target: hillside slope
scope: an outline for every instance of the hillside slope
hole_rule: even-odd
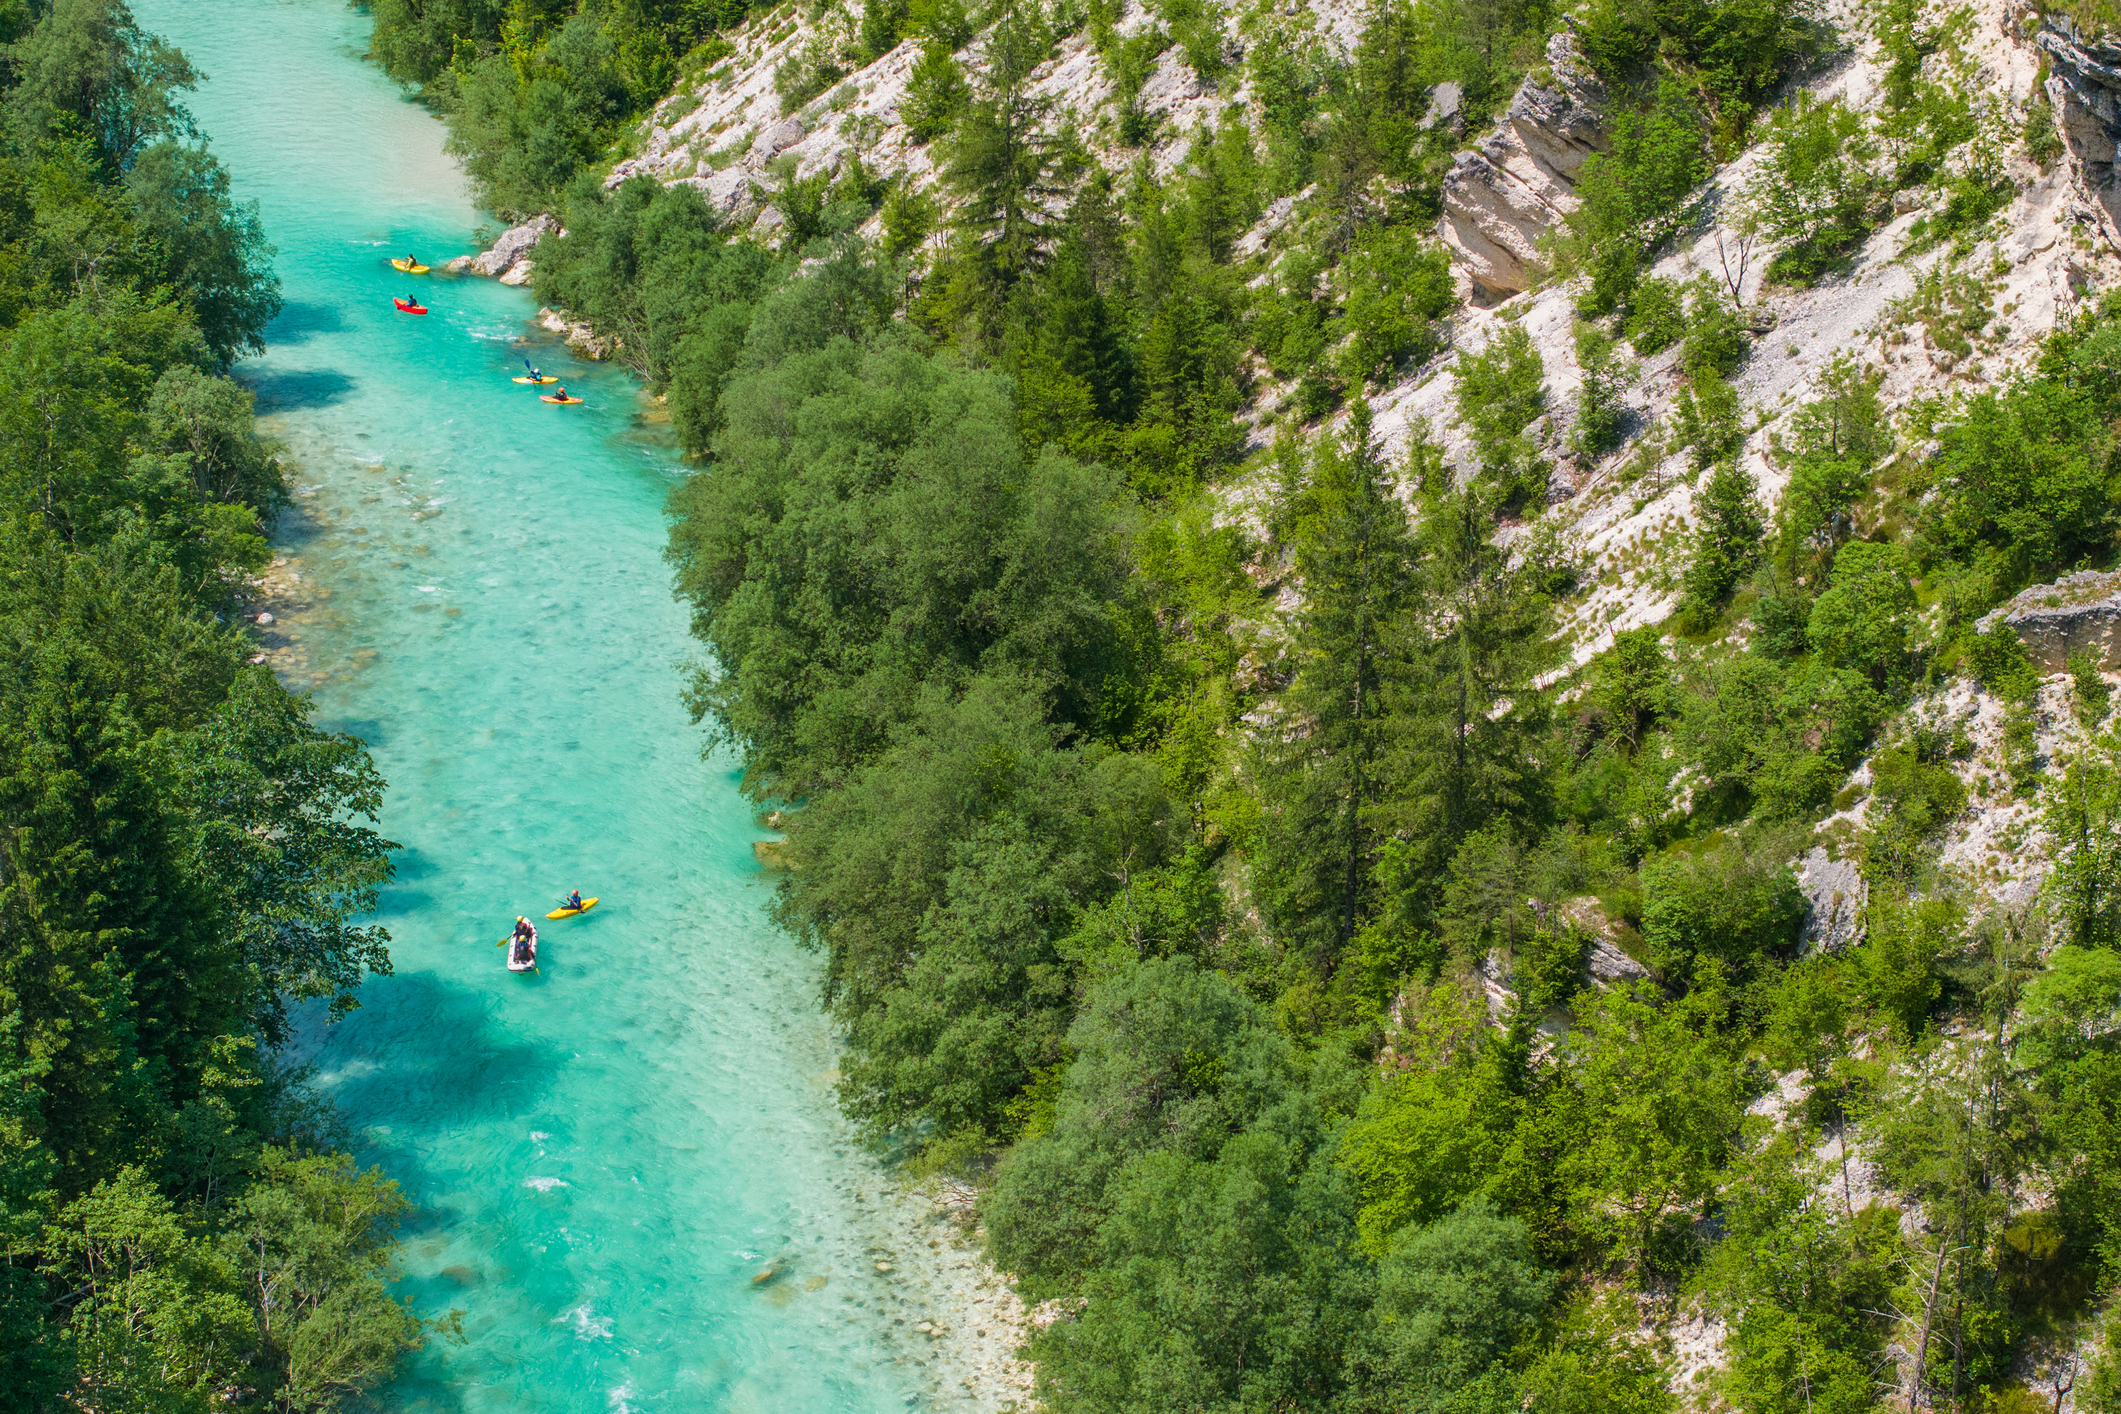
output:
[[[792,810],[778,915],[826,957],[849,1111],[925,1171],[977,1178],[990,1255],[1051,1318],[1029,1341],[1053,1409],[2115,1408],[2108,1319],[2121,1172],[2105,1133],[2121,1004],[2121,747],[2111,731],[2118,533],[2121,48],[2094,19],[1997,4],[1531,6],[1162,3],[771,9],[714,32],[668,28],[675,80],[574,144],[571,166],[514,167],[497,91],[530,123],[539,70],[589,74],[593,10],[430,80],[499,203],[528,216],[479,268],[537,286],[557,331],[638,368],[701,471],[673,503],[673,562],[708,651],[694,702],[747,751],[753,794]]]

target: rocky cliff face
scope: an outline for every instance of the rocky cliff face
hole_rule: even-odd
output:
[[[774,229],[781,221],[771,199],[781,170],[801,179],[833,171],[854,154],[876,172],[905,175],[920,189],[938,179],[937,154],[911,131],[901,115],[920,45],[909,40],[871,63],[847,74],[820,96],[787,113],[774,85],[776,69],[818,39],[820,29],[848,21],[830,12],[796,24],[776,39],[763,23],[735,32],[736,53],[702,79],[659,105],[637,155],[615,164],[607,180],[612,185],[638,173],[694,186],[734,223]],[[1137,99],[1159,137],[1140,149],[1095,140],[1092,155],[1116,172],[1144,158],[1161,175],[1182,163],[1201,124],[1256,107],[1249,85],[1234,70],[1216,83],[1202,81],[1176,46],[1159,56]],[[1032,92],[1048,104],[1045,132],[1082,135],[1109,111],[1114,85],[1087,36],[1068,37],[1033,77]],[[1361,6],[1349,0],[1329,0],[1315,6],[1291,7],[1286,22],[1345,56],[1360,30]],[[1135,0],[1115,27],[1123,38],[1157,23],[1156,14]],[[1241,46],[1234,12],[1225,16],[1226,38],[1234,51]],[[982,60],[979,39],[962,56],[976,72]]]
[[[2052,15],[2041,18],[2034,42],[2050,61],[2046,90],[2074,168],[2081,197],[2097,215],[2101,233],[2109,245],[2121,245],[2121,190],[2116,187],[2116,150],[2121,141],[2121,46],[2111,37],[2082,37],[2066,16]]]
[[[2121,670],[2121,574],[2087,571],[2026,590],[1982,620],[1979,627],[1983,633],[2006,632],[2016,634],[2037,669],[2048,676],[2068,672],[2071,657],[2080,654],[2102,669]]]
[[[1479,305],[1493,305],[1528,288],[1540,239],[1577,207],[1576,184],[1587,158],[1607,145],[1602,123],[1605,89],[1581,58],[1569,33],[1561,32],[1548,45],[1546,70],[1523,83],[1502,120],[1472,147],[1458,153],[1443,186],[1444,214],[1438,229],[1442,242],[1451,250],[1468,294]]]

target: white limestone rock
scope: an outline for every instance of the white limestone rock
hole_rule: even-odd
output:
[[[1608,144],[1601,123],[1606,90],[1577,52],[1569,31],[1555,34],[1546,51],[1552,78],[1543,84],[1527,78],[1502,119],[1474,148],[1459,153],[1445,181],[1439,233],[1470,285],[1474,301],[1489,306],[1528,288],[1539,238],[1577,208],[1576,182],[1586,160]]]
[[[1867,886],[1854,861],[1831,858],[1824,848],[1814,847],[1801,859],[1796,878],[1808,905],[1800,937],[1803,951],[1837,952],[1861,940],[1863,935],[1862,914],[1867,898]]]
[[[2030,658],[2044,675],[2066,672],[2070,655],[2083,651],[2103,668],[2121,667],[2121,572],[2083,571],[2054,582],[2028,588],[1978,622],[1977,631],[1986,634],[2005,628],[2016,633]]]
[[[545,234],[559,232],[559,225],[550,215],[541,215],[503,233],[489,250],[472,259],[468,268],[477,275],[505,279],[527,256]],[[520,284],[522,280],[510,282]]]

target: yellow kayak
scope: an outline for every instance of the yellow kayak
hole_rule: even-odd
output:
[[[406,258],[392,258],[389,263],[395,268],[406,273],[419,274],[429,273],[430,267],[424,264],[417,264]]]
[[[512,380],[515,384],[534,385],[552,384],[558,382],[557,376],[532,377],[526,376],[515,376]]]
[[[586,912],[595,906],[599,900],[595,895],[584,899],[581,909],[563,908],[548,912],[545,916],[549,919],[561,919],[571,917]]]
[[[563,397],[542,394],[540,400],[547,403],[569,405],[582,403],[583,399],[571,396]]]

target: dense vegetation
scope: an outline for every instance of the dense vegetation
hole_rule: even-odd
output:
[[[2013,641],[1973,625],[2018,588],[2115,555],[2117,308],[2059,329],[2036,370],[1999,392],[1888,417],[1874,368],[1842,358],[1772,441],[1790,487],[1770,509],[1742,468],[1737,373],[1756,344],[1733,280],[1651,277],[1711,166],[1756,140],[1769,146],[1747,233],[1774,246],[1778,282],[1826,278],[1898,188],[1935,185],[1945,200],[1918,240],[1962,242],[1999,208],[1997,163],[1964,161],[1966,106],[1923,65],[1952,35],[1890,2],[1871,16],[1896,67],[1880,120],[1773,95],[1835,39],[1793,4],[1593,4],[1578,14],[1579,42],[1613,93],[1611,150],[1586,169],[1584,211],[1554,252],[1578,297],[1581,404],[1554,408],[1538,348],[1512,323],[1452,363],[1454,413],[1474,451],[1454,467],[1429,428],[1386,460],[1365,397],[1445,349],[1450,275],[1429,231],[1452,138],[1421,123],[1434,83],[1464,83],[1476,120],[1502,102],[1557,20],[1542,7],[1386,0],[1343,62],[1292,18],[1248,13],[1241,59],[1211,9],[1167,3],[1130,39],[1100,7],[872,7],[851,57],[920,45],[911,124],[932,142],[945,185],[922,193],[852,161],[774,193],[788,224],[776,250],[719,228],[692,188],[620,184],[498,144],[565,221],[537,250],[537,292],[620,338],[700,468],[673,499],[672,562],[706,648],[693,706],[746,752],[753,797],[791,806],[779,918],[826,958],[826,1003],[845,1031],[844,1106],[911,1166],[981,1173],[993,1256],[1063,1315],[1033,1338],[1043,1395],[1056,1410],[1665,1411],[1679,1404],[1653,1323],[1692,1302],[1728,1323],[1727,1359],[1706,1391],[1748,1414],[1880,1407],[2033,1408],[2017,1379],[2077,1335],[2121,1276],[2121,1154],[2110,1138],[2121,987],[2121,761],[2102,678],[2083,665],[2070,697],[2093,743],[2041,794],[2032,671]],[[1656,566],[1681,608],[1569,674],[1554,624],[1579,570],[1540,519],[1549,487],[1539,419],[1567,410],[1575,455],[1619,453],[1623,486],[1687,475],[1700,521]],[[2043,912],[1978,916],[1936,849],[1967,801],[1965,725],[1935,715],[1935,690],[1962,674],[2008,705],[2003,769],[1974,773],[1976,795],[2040,801],[2063,855]],[[1159,136],[1137,100],[1149,62],[1175,45],[1206,81],[1242,62],[1257,111],[1203,127],[1171,179],[1092,155]],[[1119,91],[1096,131],[1049,138],[1027,80],[1068,32],[1087,34]],[[1792,860],[1816,843],[1861,870],[1861,944],[1807,951]],[[1894,318],[1972,347],[1988,323],[1980,273],[1948,260]],[[1620,400],[1631,348],[1673,354],[1684,388],[1664,426],[1635,426]],[[1233,254],[1270,200],[1310,192],[1264,254]],[[611,35],[627,10],[583,4],[562,28]],[[378,6],[378,52],[409,41],[411,11]],[[1279,427],[1253,457],[1233,416],[1252,405]],[[504,51],[464,30],[457,82]],[[2113,1366],[2080,1384],[2078,1408],[2113,1408]],[[460,143],[496,144],[469,104],[456,110]]]
[[[693,76],[728,49],[714,47],[713,32],[743,20],[751,0],[373,0],[374,55],[395,78],[416,86],[452,117],[453,146],[491,205],[505,214],[529,214],[541,208],[571,176],[606,159],[619,126],[663,97],[681,75]]]
[[[318,998],[343,1011],[364,972],[389,970],[382,930],[360,922],[389,871],[389,844],[368,827],[383,786],[358,742],[315,729],[230,623],[235,596],[267,558],[262,533],[288,496],[280,461],[253,432],[251,396],[226,377],[231,360],[255,348],[280,301],[255,211],[235,203],[181,103],[194,75],[181,54],[138,28],[121,0],[56,0],[0,9],[0,695],[0,1386],[5,1407],[30,1411],[322,1410],[343,1406],[422,1339],[425,1324],[384,1290],[391,1229],[406,1204],[393,1185],[334,1149],[332,1118],[276,1056],[293,1002]]]

